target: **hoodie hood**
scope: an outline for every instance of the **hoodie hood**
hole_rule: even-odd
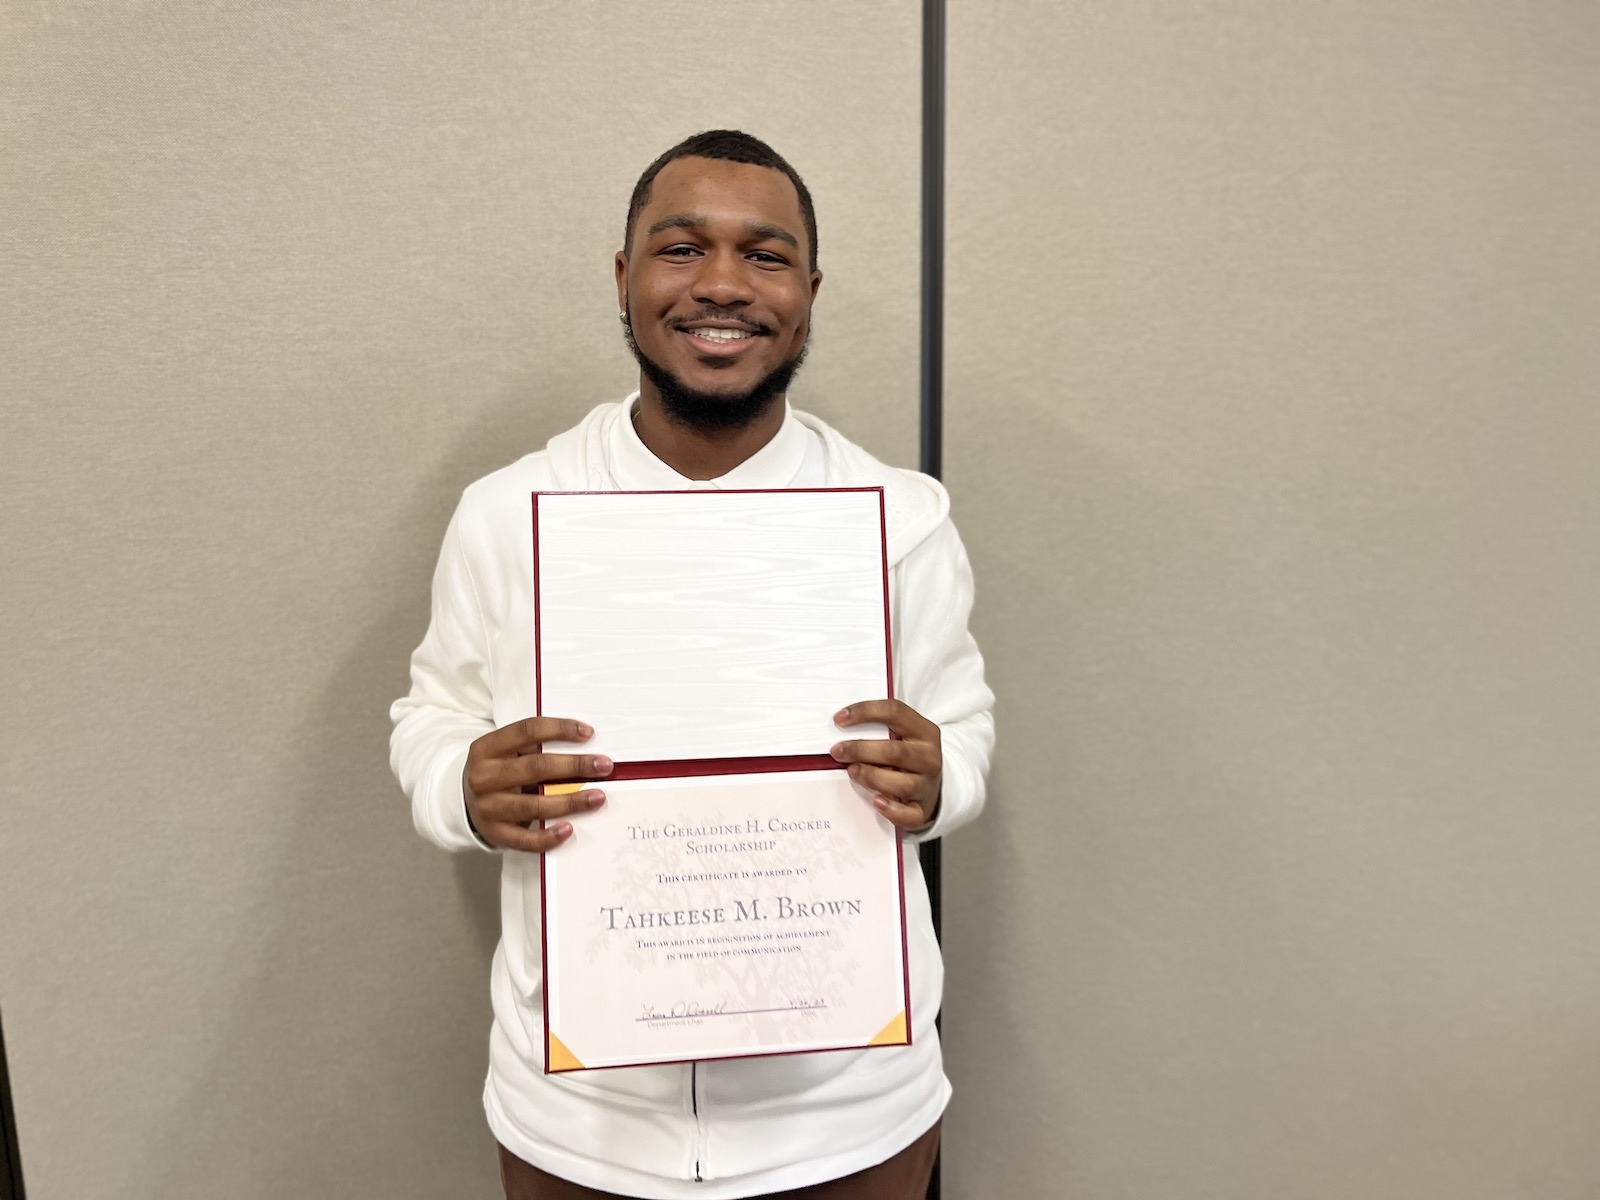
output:
[[[892,567],[925,540],[949,516],[948,494],[939,482],[924,474],[885,465],[815,416],[795,411],[791,415],[820,438],[824,447],[828,485],[835,487],[880,487],[884,488],[888,561]],[[602,404],[591,411],[577,426],[551,439],[546,448],[547,459],[558,491],[595,491],[612,489],[606,455],[614,421],[624,420],[637,392],[623,402]]]

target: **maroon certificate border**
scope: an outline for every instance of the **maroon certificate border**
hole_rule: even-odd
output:
[[[766,489],[645,489],[537,491],[531,493],[533,620],[536,715],[544,715],[542,689],[541,613],[539,503],[542,495],[715,495],[799,493],[876,492],[879,522],[886,698],[895,698],[885,492],[882,486],[861,487]],[[761,756],[616,762],[608,778],[622,780],[652,778],[688,778],[715,775],[771,773],[845,768],[828,754],[811,755]],[[896,829],[896,864],[898,880],[903,997],[907,1045],[914,1044],[904,857],[904,831]],[[546,1074],[569,1074],[549,1070],[550,1018],[548,1000],[549,977],[545,858],[540,854],[541,1013],[544,1032],[543,1056]],[[831,1052],[826,1050],[772,1051],[718,1056],[708,1060],[672,1059],[591,1067],[584,1070],[605,1070],[633,1066],[668,1065],[693,1061],[715,1061]],[[836,1048],[859,1050],[891,1047],[862,1046]]]

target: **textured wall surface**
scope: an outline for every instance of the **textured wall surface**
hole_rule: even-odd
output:
[[[1600,337],[1600,9],[1581,3],[1067,4],[1007,1],[951,8],[948,474],[980,584],[979,632],[1001,702],[996,794],[985,820],[947,844],[946,930],[952,968],[945,1012],[956,1097],[946,1128],[947,1195],[1112,1200],[1593,1200],[1600,1177]]]
[[[945,1195],[1114,1200],[1590,1200],[1600,1192],[1600,749],[1600,349],[1600,18],[1589,3],[1080,4],[951,4],[948,476],[980,580],[979,629],[1002,705],[994,808],[946,847],[950,1073]],[[694,128],[743,124],[789,154],[817,194],[825,272],[814,353],[794,397],[896,462],[915,458],[917,5],[768,5],[754,23],[661,4],[29,2],[0,6],[0,664],[0,987],[31,1195],[39,1200],[164,1197],[428,1197],[496,1194],[480,1110],[495,877],[490,859],[450,859],[417,840],[385,765],[386,708],[422,628],[435,545],[459,489],[627,386],[609,273],[630,182],[654,153]]]
[[[487,959],[497,932],[493,858],[452,859],[420,842],[386,766],[387,708],[423,628],[437,543],[460,488],[630,388],[635,373],[618,336],[611,269],[631,182],[656,153],[696,129],[735,124],[772,140],[808,178],[819,208],[824,271],[815,350],[793,396],[892,459],[916,458],[917,6],[797,3],[714,28],[690,6],[457,3],[40,3],[0,5],[0,472],[7,518],[0,526],[0,747],[0,987],[31,1199],[431,1197],[497,1194],[479,1095],[487,1048]]]

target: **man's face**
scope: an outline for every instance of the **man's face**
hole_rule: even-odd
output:
[[[796,191],[782,171],[753,165],[692,157],[669,162],[654,179],[650,198],[632,231],[632,248],[616,255],[619,306],[627,313],[632,342],[648,384],[654,384],[672,414],[686,420],[690,413],[674,410],[676,400],[702,419],[688,422],[713,427],[743,424],[757,415],[782,391],[805,349],[812,303],[822,275],[809,269],[804,224]]]

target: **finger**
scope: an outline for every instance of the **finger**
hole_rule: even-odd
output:
[[[570,719],[545,716],[535,716],[514,722],[482,736],[474,741],[471,753],[481,758],[498,758],[512,755],[547,741],[583,742],[593,736],[593,729],[588,724]]]
[[[935,774],[939,771],[942,760],[938,747],[925,742],[911,740],[866,739],[841,742],[831,748],[830,755],[837,761],[848,763],[862,763],[890,767],[919,774]]]
[[[525,826],[540,820],[550,820],[595,810],[605,803],[605,794],[593,788],[557,795],[540,795],[517,792],[494,793],[477,798],[472,814],[476,824],[480,817],[486,823],[502,822]]]
[[[891,801],[880,795],[875,795],[872,799],[873,807],[895,826],[905,830],[916,830],[926,825],[928,821],[925,811],[920,805]]]
[[[927,741],[938,741],[939,727],[901,701],[885,699],[853,703],[835,714],[834,722],[841,727],[870,723],[882,723],[901,737]]]
[[[936,794],[937,782],[925,776],[892,769],[853,763],[848,769],[849,776],[858,786],[892,800],[913,803],[920,803]]]
[[[534,753],[479,761],[469,764],[467,782],[472,791],[478,794],[514,790],[521,787],[553,782],[606,777],[613,768],[613,761],[605,755],[551,755]]]
[[[508,823],[493,823],[483,831],[484,836],[491,844],[504,849],[539,854],[551,851],[569,839],[573,833],[573,826],[566,821],[543,828],[530,828]]]

